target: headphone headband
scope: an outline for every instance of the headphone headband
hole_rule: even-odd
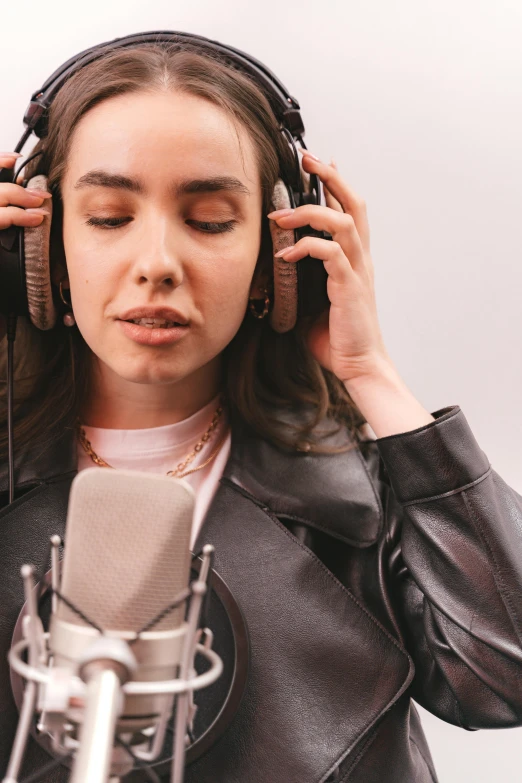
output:
[[[102,57],[113,49],[149,43],[174,43],[183,42],[194,43],[199,48],[219,55],[226,64],[254,78],[258,86],[262,88],[278,121],[296,138],[302,137],[305,130],[301,116],[299,103],[288,91],[274,73],[263,64],[245,52],[205,37],[176,31],[153,31],[145,33],[133,34],[96,45],[80,52],[61,65],[44,83],[40,89],[34,92],[23,119],[28,131],[25,135],[25,140],[32,131],[40,138],[45,135],[48,111],[54,97],[66,81],[78,70],[91,62]]]

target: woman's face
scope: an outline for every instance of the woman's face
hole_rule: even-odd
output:
[[[218,107],[202,99],[176,92],[127,94],[107,100],[86,113],[74,131],[66,172],[61,184],[63,204],[63,239],[74,314],[79,330],[105,372],[134,383],[174,384],[197,372],[199,382],[213,375],[221,352],[236,334],[246,311],[250,287],[261,244],[261,185],[253,145],[247,132]],[[185,320],[189,324],[174,329],[128,323],[139,318],[141,309],[149,323],[155,314],[171,323]]]

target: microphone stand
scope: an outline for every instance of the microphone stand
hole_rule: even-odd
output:
[[[9,763],[3,783],[17,783],[18,777],[22,762],[36,704],[37,696],[37,681],[29,681],[24,691],[23,702]],[[36,599],[33,587],[34,568],[30,565],[22,565],[21,572],[24,585],[24,593],[28,608],[28,615],[24,622],[24,633],[28,640],[29,651],[28,660],[29,666],[38,667],[39,657],[37,630],[39,619],[37,614]]]
[[[122,685],[130,679],[137,667],[137,663],[128,645],[121,639],[101,637],[90,645],[82,660],[79,673],[83,681],[87,684],[85,696],[85,709],[79,737],[79,749],[74,759],[71,783],[105,783],[110,772],[116,725],[124,705]]]

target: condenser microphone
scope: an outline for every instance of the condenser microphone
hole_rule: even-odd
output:
[[[192,488],[183,480],[153,474],[93,467],[80,472],[72,482],[67,516],[65,549],[61,582],[53,566],[53,607],[49,633],[44,634],[37,613],[31,576],[26,567],[24,573],[28,610],[24,639],[11,649],[10,665],[28,680],[6,782],[17,780],[24,736],[36,711],[40,730],[49,734],[55,754],[73,755],[71,783],[104,783],[111,776],[122,777],[132,769],[136,760],[146,763],[157,759],[163,747],[167,725],[175,710],[175,738],[171,781],[182,783],[186,732],[194,715],[193,691],[213,683],[221,673],[222,662],[207,644],[202,646],[199,624],[201,607],[209,576],[212,547],[205,548],[198,580],[189,585],[191,559],[190,542],[195,497]],[[212,665],[204,674],[196,676],[194,661],[197,652],[204,654]],[[23,662],[21,654],[28,647],[29,663]]]

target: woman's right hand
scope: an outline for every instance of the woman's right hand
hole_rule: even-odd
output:
[[[52,194],[42,190],[32,190],[24,188],[21,184],[9,183],[0,183],[0,230],[8,228],[13,225],[24,227],[30,227],[39,226],[43,221],[45,214],[50,214],[43,207],[46,199],[51,198]],[[17,158],[21,157],[20,153],[0,152],[0,168],[13,168]],[[6,335],[6,322],[5,315],[0,314],[0,341]],[[19,175],[18,182],[23,182],[23,176]]]

